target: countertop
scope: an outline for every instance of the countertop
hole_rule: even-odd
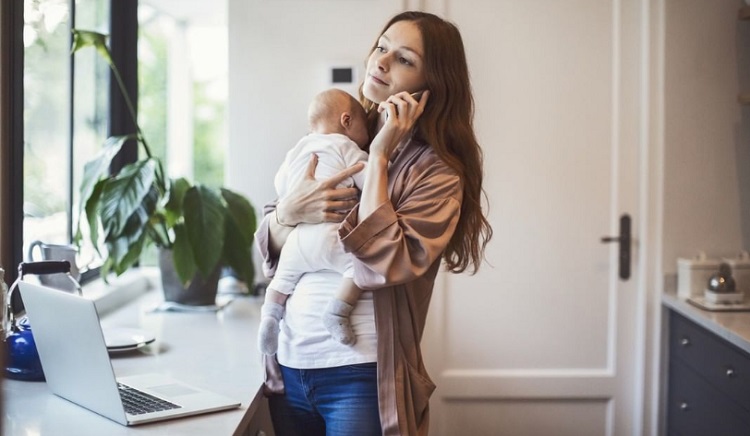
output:
[[[239,409],[131,427],[120,425],[52,394],[44,382],[28,382],[7,379],[3,381],[3,434],[8,435],[129,435],[133,434],[228,435],[241,432],[243,426],[254,414],[262,400],[260,389],[263,382],[261,358],[256,346],[257,327],[262,300],[258,297],[237,297],[217,312],[190,313],[158,312],[151,311],[163,300],[161,290],[146,289],[128,303],[102,317],[102,327],[135,327],[151,331],[157,338],[154,342],[137,350],[119,354],[111,354],[112,364],[117,377],[149,372],[161,372],[190,384],[220,393],[241,402]]]
[[[691,304],[687,301],[679,297],[673,292],[666,292],[662,294],[662,302],[664,306],[675,311],[712,332],[750,354],[750,311],[732,312],[727,311],[723,312],[703,310]]]

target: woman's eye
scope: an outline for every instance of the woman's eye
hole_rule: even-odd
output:
[[[403,57],[400,57],[399,60],[400,63],[406,65],[412,65],[411,61]]]
[[[386,49],[382,46],[377,46],[376,48],[376,52],[377,51],[381,53],[387,52],[386,51]]]

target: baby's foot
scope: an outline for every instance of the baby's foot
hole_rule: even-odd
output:
[[[272,355],[276,353],[278,348],[279,322],[275,319],[271,317],[262,317],[260,323],[258,335],[258,343],[259,349],[263,354]]]
[[[325,328],[329,331],[334,339],[346,345],[353,345],[356,341],[356,337],[352,329],[349,316],[354,306],[340,300],[334,299],[328,305],[322,317]]]
[[[265,302],[261,308],[261,319],[258,332],[258,345],[259,349],[263,354],[272,355],[276,353],[278,348],[279,324],[284,312],[284,306],[271,302]]]

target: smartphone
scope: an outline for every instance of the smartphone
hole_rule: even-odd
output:
[[[422,95],[424,92],[424,90],[422,90],[410,94],[414,99],[418,101],[421,99]]]
[[[419,101],[421,98],[424,92],[424,90],[421,90],[410,94],[415,100]],[[388,114],[386,111],[386,121],[388,118]]]

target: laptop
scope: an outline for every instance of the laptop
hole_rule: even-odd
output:
[[[65,399],[121,424],[128,426],[229,409],[239,407],[240,403],[226,397],[197,388],[159,374],[147,374],[116,378],[110,360],[95,304],[92,300],[62,291],[21,281],[19,287],[48,386],[53,393]]]

